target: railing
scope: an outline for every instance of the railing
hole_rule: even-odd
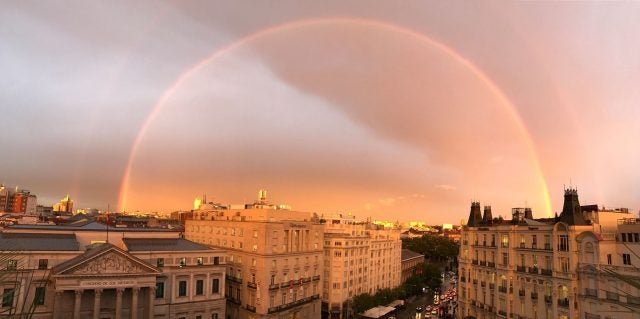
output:
[[[496,247],[496,245],[495,241],[492,241],[490,247]]]
[[[506,317],[507,314],[506,311],[502,310],[499,310],[498,313],[500,316]]]
[[[597,298],[598,296],[598,294],[597,289],[587,288],[585,288],[585,296],[588,296]]]
[[[473,265],[478,265],[478,260],[477,259],[473,259],[472,262]]]
[[[499,292],[506,293],[507,289],[507,287],[501,286],[498,287]]]
[[[317,294],[312,296],[303,298],[292,302],[287,304],[282,305],[268,308],[268,312],[269,314],[281,311],[287,310],[294,307],[310,302],[314,300],[319,299],[319,295]]]
[[[487,263],[488,267],[495,268],[495,262],[489,262]]]
[[[524,266],[517,266],[516,269],[517,272],[526,272],[526,267]]]
[[[274,290],[279,289],[280,285],[278,284],[270,284],[269,286],[269,290]]]
[[[247,303],[246,308],[247,310],[251,312],[255,312],[254,313],[256,312],[256,307],[251,305],[248,305]]]
[[[486,266],[487,262],[485,261],[479,261],[479,265],[482,266]]]
[[[481,287],[485,287],[486,286],[486,282],[485,281],[481,281]]]
[[[520,243],[519,248],[526,248],[525,243]]]
[[[531,249],[537,249],[537,242],[536,244],[535,242],[531,244]]]
[[[476,284],[477,286],[478,280],[477,279],[473,279],[473,284]]]
[[[493,290],[494,288],[495,290],[495,283],[489,283],[489,288]]]
[[[538,268],[536,267],[529,267],[528,272],[531,274],[538,274]]]
[[[548,295],[545,295],[544,297],[545,303],[551,304],[552,300],[552,296]]]
[[[557,303],[559,307],[568,308],[569,306],[569,299],[567,298],[562,298],[557,300]]]
[[[606,299],[609,300],[618,301],[619,299],[619,294],[614,292],[611,292],[607,291],[606,294]]]
[[[321,280],[320,279],[320,275],[314,275],[313,277],[312,275],[312,280],[315,281]]]
[[[531,294],[530,295],[532,300],[537,300],[538,298],[538,293],[536,292],[531,292]]]
[[[546,276],[553,276],[553,271],[550,269],[541,269],[541,270],[540,274]]]
[[[551,245],[550,243],[545,243],[544,248],[544,250],[548,250],[550,251],[552,250]]]
[[[234,282],[242,284],[242,279],[240,278],[235,277],[230,275],[226,275],[226,279]]]
[[[599,319],[601,318],[600,315],[588,313],[589,312],[585,312],[585,319]]]
[[[519,291],[519,295],[520,297],[524,297],[526,294],[524,289],[520,289]]]
[[[257,284],[254,282],[247,282],[247,287],[255,289],[257,288]]]

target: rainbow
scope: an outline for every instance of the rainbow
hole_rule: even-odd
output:
[[[475,65],[451,48],[442,43],[411,29],[386,22],[356,18],[349,18],[340,17],[336,18],[323,18],[299,20],[276,25],[259,30],[225,46],[190,67],[180,75],[172,85],[165,90],[156,103],[141,127],[132,145],[122,179],[119,194],[118,209],[123,211],[127,205],[130,178],[133,164],[136,154],[147,131],[162,109],[164,105],[187,80],[220,57],[242,46],[262,37],[293,29],[318,25],[326,25],[345,24],[366,27],[379,28],[413,38],[436,48],[452,58],[465,67],[481,80],[499,100],[516,125],[523,137],[533,162],[537,171],[538,181],[542,186],[545,206],[547,216],[551,216],[552,209],[547,185],[532,138],[515,107],[507,97],[487,75]]]

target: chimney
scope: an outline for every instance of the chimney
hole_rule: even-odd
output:
[[[485,225],[490,225],[492,224],[493,216],[492,218],[491,206],[487,205],[488,206],[484,206],[484,214],[482,220]]]
[[[533,220],[532,209],[530,208],[525,208],[524,218],[527,219]]]
[[[469,216],[468,220],[467,225],[468,226],[474,227],[479,225],[482,221],[482,216],[480,208],[480,203],[478,202],[472,202]]]

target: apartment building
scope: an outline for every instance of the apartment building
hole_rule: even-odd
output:
[[[594,245],[610,234],[605,231],[617,228],[610,221],[631,216],[626,212],[599,211],[595,205],[580,206],[576,189],[565,189],[562,213],[558,217],[533,219],[533,211],[527,208],[513,208],[511,220],[493,219],[490,206],[485,206],[483,215],[479,202],[472,203],[467,225],[462,228],[462,241],[459,259],[459,319],[468,316],[479,318],[537,318],[556,319],[581,318],[585,317],[584,292],[586,288],[580,274],[586,260],[597,262],[594,254],[585,252],[596,250]]]
[[[80,226],[18,225],[6,228],[0,234],[0,250],[2,254],[3,279],[0,285],[0,291],[3,296],[1,306],[2,315],[24,318],[112,318],[140,318],[225,319],[224,252],[182,239],[178,232],[122,229],[110,234],[98,224],[90,223]]]
[[[368,222],[358,221],[352,216],[344,217],[327,218],[324,224],[324,272],[322,301],[323,311],[323,317],[336,318],[346,318],[353,314],[350,309],[349,302],[354,296],[364,293],[375,294],[378,290],[386,288],[394,288],[400,285],[401,275],[401,252],[400,229],[396,227],[387,227]]]
[[[261,191],[258,201],[251,204],[240,205],[200,204],[199,209],[193,211],[193,219],[185,221],[185,238],[211,247],[225,249],[228,253],[226,262],[227,268],[227,314],[229,318],[321,318],[320,294],[322,290],[321,276],[323,269],[322,257],[323,253],[323,230],[318,218],[312,213],[292,211],[286,207],[270,204],[266,199],[266,192]]]

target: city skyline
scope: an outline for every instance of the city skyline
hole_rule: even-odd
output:
[[[0,12],[0,66],[5,76],[0,77],[3,137],[0,148],[7,151],[0,159],[0,183],[28,188],[41,202],[53,204],[69,192],[78,206],[167,212],[190,207],[195,197],[206,193],[211,201],[226,203],[251,202],[259,189],[267,189],[272,202],[292,205],[293,209],[328,214],[339,212],[390,220],[420,220],[456,223],[465,218],[472,200],[493,206],[494,216],[509,216],[511,207],[531,206],[536,219],[561,210],[563,185],[579,187],[582,203],[627,208],[636,213],[640,207],[638,161],[640,157],[636,82],[640,81],[640,44],[634,31],[640,29],[639,3],[439,3],[407,2],[402,5],[357,2],[281,2],[277,4],[240,2],[164,3],[153,2],[61,5],[29,2],[5,4]]]

